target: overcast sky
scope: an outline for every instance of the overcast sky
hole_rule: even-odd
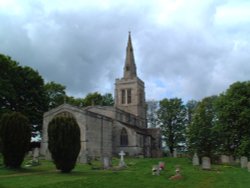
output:
[[[39,72],[46,81],[53,81],[67,86],[67,93],[76,97],[84,97],[87,93],[97,91],[103,94],[107,92],[113,93],[115,79],[122,77],[128,35],[128,31],[131,31],[138,76],[145,82],[147,99],[159,100],[163,98],[179,97],[186,101],[190,99],[200,100],[204,97],[220,93],[226,90],[232,82],[250,80],[250,0],[90,0],[0,0],[0,53],[10,56],[22,65],[30,66]]]

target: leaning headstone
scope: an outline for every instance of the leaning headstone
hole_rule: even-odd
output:
[[[229,164],[230,163],[230,159],[228,155],[221,155],[221,163],[224,164]]]
[[[209,157],[202,157],[202,169],[206,170],[210,170],[211,168],[211,162]]]
[[[197,154],[198,153],[195,153],[192,160],[192,164],[195,166],[198,166],[199,164],[199,158]]]
[[[248,172],[250,172],[250,162],[248,162],[247,165]]]
[[[177,158],[177,149],[174,149],[173,152],[173,157],[176,158]]]
[[[125,160],[124,162],[124,158],[125,154],[124,151],[122,151],[119,153],[120,157],[119,167],[125,167],[126,165]]]
[[[110,157],[106,156],[104,157],[103,158],[103,168],[105,169],[109,169],[112,165]]]
[[[244,156],[243,155],[240,159],[241,168],[246,168],[247,167],[248,159],[248,158]]]

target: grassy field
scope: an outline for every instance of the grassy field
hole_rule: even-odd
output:
[[[0,188],[27,188],[31,187],[52,188],[70,188],[68,187],[79,188],[81,187],[86,188],[155,188],[178,187],[193,188],[239,188],[250,187],[250,172],[237,166],[214,165],[211,171],[204,171],[197,167],[193,167],[190,161],[186,158],[140,159],[126,158],[128,168],[120,170],[116,169],[110,170],[102,170],[99,163],[95,162],[93,166],[80,164],[77,164],[76,168],[69,174],[63,174],[57,171],[52,162],[42,160],[41,165],[33,167],[24,167],[19,170],[13,170],[5,169],[1,164],[1,159],[0,162]],[[166,169],[161,172],[160,176],[152,176],[151,169],[152,165],[156,164],[160,161],[164,161],[166,165]],[[180,165],[182,176],[183,174],[183,179],[179,180],[169,180],[169,177],[175,174],[175,165]],[[114,160],[114,165],[118,164],[118,160]]]

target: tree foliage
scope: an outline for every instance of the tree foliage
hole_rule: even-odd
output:
[[[180,143],[185,141],[184,133],[185,129],[186,121],[186,109],[181,99],[175,98],[171,99],[165,99],[161,100],[159,105],[159,109],[157,113],[158,114],[158,118],[162,132],[163,135],[167,145],[169,148],[171,153],[173,153],[174,148],[178,147]]]
[[[208,97],[204,98],[201,102],[199,102],[194,112],[194,115],[191,123],[188,128],[188,143],[189,147],[193,152],[197,152],[199,156],[207,156],[212,157],[214,152],[215,152],[216,148],[218,148],[218,136],[215,126],[216,128],[216,112],[215,108],[214,103],[217,97],[215,96],[210,96],[212,97]]]
[[[57,169],[61,170],[63,172],[70,172],[75,166],[76,160],[78,156],[80,149],[80,129],[76,121],[73,117],[56,117],[49,123],[48,128],[48,146]]]
[[[8,114],[4,114],[1,119],[0,124],[0,137],[2,148],[2,152],[4,160],[4,164],[6,167],[13,168],[19,168],[21,165],[24,158],[25,154],[28,150],[30,145],[31,134],[31,130],[29,122],[27,117],[24,116],[20,113],[12,112],[14,113]]]
[[[248,143],[247,139],[250,140],[250,99],[250,80],[245,82],[237,82],[231,85],[226,91],[226,92],[221,94],[216,104],[218,111],[219,128],[221,133],[220,137],[222,138],[222,147],[223,151],[229,154],[234,155],[238,155],[244,153],[250,157],[250,151],[245,150],[242,148],[249,148],[244,146]]]
[[[66,87],[60,84],[56,83],[52,81],[53,82],[50,82],[46,83],[44,87],[47,95],[48,101],[48,105],[49,109],[55,108],[56,107],[62,104],[63,104],[64,101],[66,96],[66,92],[65,91]]]
[[[0,54],[0,116],[6,112],[10,112],[14,111],[16,112],[20,112],[26,116],[27,116],[31,123],[35,125],[41,125],[42,121],[43,114],[47,109],[47,105],[46,94],[44,88],[44,83],[43,79],[38,72],[29,67],[25,67],[19,66],[19,64],[11,59],[11,58]]]

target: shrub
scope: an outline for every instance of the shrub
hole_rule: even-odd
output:
[[[19,168],[21,165],[23,161],[26,152],[28,151],[31,137],[31,129],[30,127],[28,118],[20,113],[14,112],[10,114],[4,114],[1,119],[0,124],[0,136],[2,148],[3,162],[6,167],[13,168]]]
[[[76,121],[73,117],[56,117],[49,123],[48,128],[48,146],[50,153],[51,151],[52,158],[55,164],[57,169],[61,170],[62,172],[67,173],[71,171],[75,166],[76,160],[78,156],[80,149],[80,130],[78,125]]]

